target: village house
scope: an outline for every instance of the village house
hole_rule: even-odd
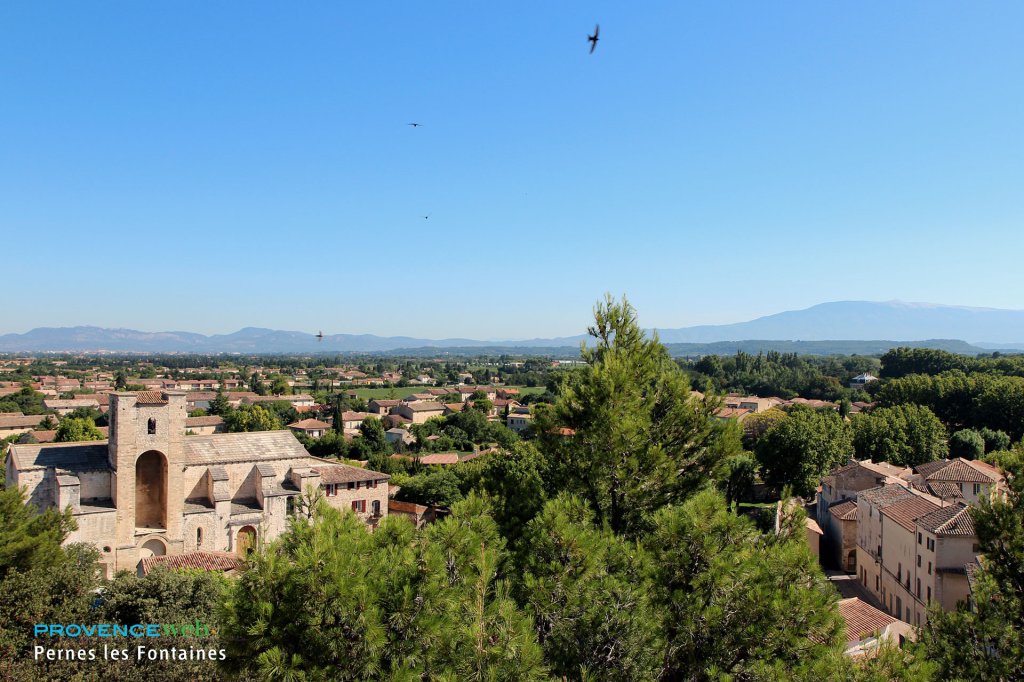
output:
[[[414,424],[421,424],[434,417],[439,417],[443,415],[444,411],[444,406],[440,403],[429,401],[423,401],[406,404],[404,403],[392,409],[392,415],[397,415],[407,419]]]
[[[207,415],[209,416],[191,417],[186,417],[186,433],[193,435],[209,435],[225,432],[226,428],[225,422],[223,418],[217,415]]]
[[[407,446],[411,445],[415,442],[415,438],[408,429],[395,427],[385,431],[385,437],[389,443],[402,443]]]
[[[915,467],[915,476],[909,478],[914,486],[942,499],[960,501],[972,506],[977,506],[983,498],[991,500],[995,495],[1004,494],[1006,490],[1005,479],[996,467],[981,461],[958,458],[950,460],[941,460],[925,463]]]
[[[529,429],[532,424],[532,415],[527,413],[526,414],[522,413],[512,412],[507,416],[506,421],[508,428],[517,433],[521,433]]]
[[[44,419],[45,415],[13,415],[8,415],[0,416],[0,438],[5,438],[9,436],[26,433],[36,428]]]
[[[862,373],[852,378],[849,383],[849,388],[862,390],[868,384],[872,382],[878,381],[878,378],[868,373]]]
[[[858,497],[858,533],[857,564],[861,584],[881,602],[889,613],[918,627],[927,621],[927,607],[936,602],[945,610],[953,610],[970,595],[966,566],[977,561],[978,546],[970,507],[959,503],[952,504],[907,486],[892,484],[861,492]]]
[[[907,640],[914,638],[913,630],[910,625],[885,613],[857,597],[852,597],[838,601],[838,610],[846,625],[847,642],[844,653],[854,658],[873,656],[884,642],[894,646],[901,646]]]
[[[94,399],[68,399],[64,400],[44,400],[43,403],[45,409],[52,411],[61,416],[66,416],[77,409],[84,408],[89,408],[99,410],[100,406],[98,402]]]
[[[288,428],[294,431],[305,435],[311,438],[320,438],[331,428],[331,424],[315,419],[306,419],[288,424]]]
[[[256,404],[266,402],[276,402],[281,401],[288,402],[297,409],[313,407],[315,402],[312,396],[308,394],[294,394],[290,395],[270,396],[253,396],[242,398],[242,404]]]
[[[341,423],[340,428],[344,431],[353,431],[357,430],[366,418],[379,418],[379,415],[367,412],[346,411],[341,414]],[[334,426],[338,429],[338,424]]]
[[[290,431],[283,431],[186,436],[186,394],[180,391],[111,393],[109,440],[83,443],[9,445],[6,466],[7,484],[26,488],[27,502],[41,508],[70,509],[77,526],[65,542],[84,542],[96,546],[107,577],[117,570],[141,570],[141,561],[153,556],[186,554],[197,551],[231,552],[243,557],[256,543],[280,536],[305,492],[320,496],[331,506],[352,510],[371,528],[387,513],[388,475],[310,456]]]
[[[401,404],[402,401],[389,399],[373,399],[368,403],[368,408],[371,413],[381,416],[391,414],[391,410]]]
[[[391,499],[389,502],[389,515],[397,516],[408,519],[417,528],[421,528],[425,525],[432,522],[438,517],[435,508],[408,502],[398,501]]]

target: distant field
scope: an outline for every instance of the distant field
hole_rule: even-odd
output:
[[[397,399],[425,390],[426,387],[407,387],[405,388],[367,388],[345,389],[346,390],[354,390],[361,399],[369,400],[374,399],[387,399],[391,396]],[[545,392],[545,387],[529,387],[509,386],[505,388],[517,388],[521,395],[534,394],[541,394]]]

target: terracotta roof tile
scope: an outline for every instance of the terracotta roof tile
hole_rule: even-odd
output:
[[[170,569],[192,569],[230,571],[240,570],[244,565],[244,561],[234,554],[227,552],[203,551],[195,551],[182,554],[146,557],[142,562],[142,570],[144,574],[148,574],[158,566],[163,566]]]
[[[898,620],[856,597],[846,599],[839,600],[838,607],[840,614],[846,623],[847,641],[851,643],[863,640],[882,630]]]
[[[976,534],[970,507],[960,504],[942,508],[917,519],[917,523],[926,530],[939,535],[962,536],[975,536]]]
[[[938,509],[937,505],[921,497],[912,496],[881,508],[881,513],[896,522],[904,528],[913,532],[915,528],[915,520]]]
[[[319,473],[323,484],[331,484],[377,480],[388,480],[390,476],[383,473],[343,464],[327,464],[316,466],[313,470]]]
[[[903,486],[894,484],[891,484],[859,492],[858,497],[877,507],[883,508],[899,501],[911,497],[915,497],[913,493]]]
[[[451,465],[459,463],[459,457],[458,453],[451,452],[453,453],[439,453],[424,455],[419,458],[420,463],[426,465]]]
[[[856,520],[858,507],[856,500],[844,500],[832,504],[829,508],[829,512],[839,520]]]

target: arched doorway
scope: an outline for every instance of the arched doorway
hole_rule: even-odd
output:
[[[256,548],[257,534],[256,529],[251,526],[245,526],[237,531],[235,544],[236,550],[236,554],[240,557],[244,558],[250,554]]]
[[[135,481],[135,526],[141,528],[153,528],[166,529],[167,485],[167,461],[164,455],[157,451],[147,451],[140,456],[136,462]]]
[[[140,548],[139,553],[139,562],[137,568],[138,576],[143,576],[142,560],[155,556],[164,556],[166,553],[166,547],[162,541],[156,538],[151,538],[144,543]]]

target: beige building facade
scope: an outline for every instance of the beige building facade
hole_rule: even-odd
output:
[[[25,487],[27,502],[41,508],[70,508],[79,527],[66,540],[96,545],[108,576],[118,570],[137,570],[143,558],[200,551],[228,551],[243,556],[257,543],[281,535],[303,492],[317,495],[333,506],[351,509],[371,527],[387,514],[387,475],[310,456],[290,431],[186,435],[186,393],[179,391],[111,393],[109,440],[84,443],[11,445],[7,462],[7,483]]]

